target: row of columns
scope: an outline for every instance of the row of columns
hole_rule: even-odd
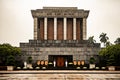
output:
[[[38,28],[37,30],[38,26],[38,20],[37,19],[39,18],[34,18],[34,39],[37,40],[38,39],[37,34],[38,36]],[[64,30],[63,28],[64,32],[64,40],[68,39],[67,38],[67,17],[66,19],[65,17],[63,22],[64,22],[63,26],[64,24]],[[45,17],[44,20],[44,40],[47,40],[47,17]],[[57,19],[55,16],[54,21],[54,40],[57,40]],[[73,40],[76,40],[76,18],[73,18]],[[83,18],[83,40],[86,40],[86,18]]]

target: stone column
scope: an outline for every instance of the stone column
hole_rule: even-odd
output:
[[[45,16],[44,21],[44,40],[47,40],[47,18]]]
[[[86,40],[86,18],[83,18],[83,40]]]
[[[54,40],[57,40],[57,18],[54,18]]]
[[[36,18],[34,18],[34,40],[37,40],[37,31],[38,23],[38,19]]]
[[[76,40],[76,18],[73,18],[73,40]]]
[[[68,39],[67,38],[67,18],[64,18],[64,40]]]

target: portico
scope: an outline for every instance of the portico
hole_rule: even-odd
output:
[[[62,7],[64,8],[58,7],[43,7],[43,9],[32,10],[32,15],[34,19],[34,39],[37,40],[42,40],[40,39],[45,40],[86,40],[86,21],[89,11],[87,10],[79,10],[75,7],[72,7],[72,10],[71,7],[66,7],[68,8]],[[40,29],[37,29],[38,28]]]

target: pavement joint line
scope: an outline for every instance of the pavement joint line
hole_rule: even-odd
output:
[[[34,71],[32,71],[28,70],[30,71],[0,71],[0,74],[120,74],[120,71],[76,71],[78,70],[74,71],[70,70],[71,71],[65,71],[67,70],[62,71],[58,70],[57,72],[57,70],[53,71],[55,70],[51,70],[47,71],[49,70],[37,71],[38,70]]]

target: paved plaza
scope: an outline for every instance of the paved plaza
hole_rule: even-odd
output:
[[[0,80],[120,80],[120,71],[76,71],[78,70],[71,71],[73,70],[69,71],[61,70],[62,71],[58,70],[53,70],[55,71],[51,70],[50,71],[44,70],[46,71],[0,71]]]

